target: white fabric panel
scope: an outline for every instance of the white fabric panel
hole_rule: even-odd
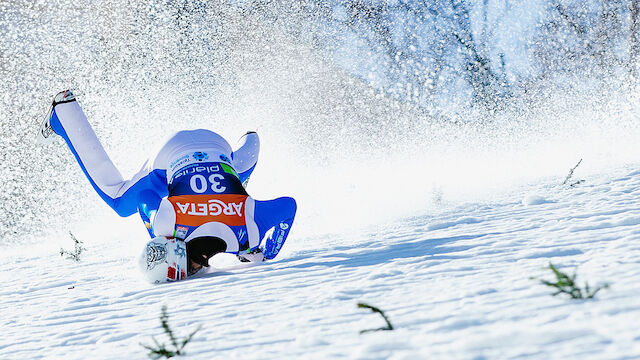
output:
[[[248,170],[257,163],[260,147],[260,141],[257,133],[254,132],[246,134],[240,139],[241,145],[238,149],[233,152],[233,166],[237,173],[242,173]]]
[[[154,234],[157,236],[162,236],[173,237],[174,235],[176,215],[172,204],[166,197],[162,199],[158,209],[152,219],[150,219],[153,226]]]
[[[192,232],[184,241],[187,242],[194,238],[205,236],[215,236],[221,238],[227,244],[227,248],[225,252],[230,253],[237,253],[239,250],[239,246],[237,238],[235,234],[232,229],[228,226],[222,223],[216,222],[210,222],[201,225]]]
[[[248,237],[249,244],[250,248],[257,247],[260,243],[259,232],[258,227],[254,220],[255,204],[255,200],[250,197],[248,197],[245,203],[245,218]]]

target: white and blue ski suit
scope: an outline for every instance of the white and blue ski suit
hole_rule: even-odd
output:
[[[49,121],[53,131],[64,139],[91,184],[101,198],[123,218],[138,212],[146,226],[151,237],[163,236],[179,238],[188,241],[197,237],[210,236],[222,239],[226,244],[226,252],[236,254],[241,251],[255,250],[264,242],[263,249],[265,259],[273,259],[282,247],[292,226],[296,210],[296,203],[293,198],[283,197],[267,201],[255,200],[247,194],[243,186],[256,166],[260,144],[257,133],[251,132],[244,135],[242,145],[234,152],[226,139],[211,131],[203,129],[180,131],[169,138],[156,154],[152,156],[130,180],[125,180],[112,162],[99,141],[77,101],[56,104]],[[265,234],[274,229],[266,239]]]

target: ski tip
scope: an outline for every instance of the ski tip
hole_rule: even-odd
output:
[[[55,133],[50,125],[50,120],[53,113],[53,104],[47,113],[46,117],[42,121],[39,129],[37,135],[37,143],[41,145],[45,145],[49,144],[53,142]]]
[[[68,89],[62,91],[55,95],[52,106],[54,106],[61,103],[71,102],[76,100],[75,95],[71,92],[72,91]]]

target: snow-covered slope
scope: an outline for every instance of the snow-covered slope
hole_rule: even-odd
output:
[[[627,168],[571,188],[549,183],[504,194],[490,202],[461,204],[434,214],[404,219],[364,231],[307,237],[302,230],[294,234],[278,261],[253,266],[240,264],[223,254],[213,260],[213,272],[192,280],[157,286],[146,284],[131,271],[135,246],[113,231],[89,244],[80,264],[60,257],[51,241],[29,249],[6,249],[0,256],[6,280],[0,291],[1,324],[0,359],[54,358],[77,359],[146,358],[146,351],[139,343],[152,344],[151,335],[166,343],[159,319],[162,304],[167,306],[173,329],[182,337],[202,323],[203,327],[185,349],[191,359],[301,359],[351,358],[355,359],[484,358],[592,358],[640,358],[640,336],[638,332],[640,283],[640,172]],[[547,263],[551,262],[570,274],[577,265],[579,283],[612,283],[593,300],[573,300],[550,296],[551,290],[530,277],[552,279]],[[380,316],[356,307],[362,301],[385,310],[396,330],[359,334],[360,330],[384,326]],[[77,231],[78,239],[88,236],[89,232]],[[139,226],[133,218],[126,226]]]

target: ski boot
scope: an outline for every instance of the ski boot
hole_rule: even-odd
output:
[[[65,90],[60,92],[55,96],[48,112],[44,120],[42,121],[38,135],[38,142],[42,144],[47,144],[52,142],[54,138],[55,133],[51,125],[51,118],[52,118],[55,106],[59,104],[71,102],[76,101],[74,94],[69,90]]]

